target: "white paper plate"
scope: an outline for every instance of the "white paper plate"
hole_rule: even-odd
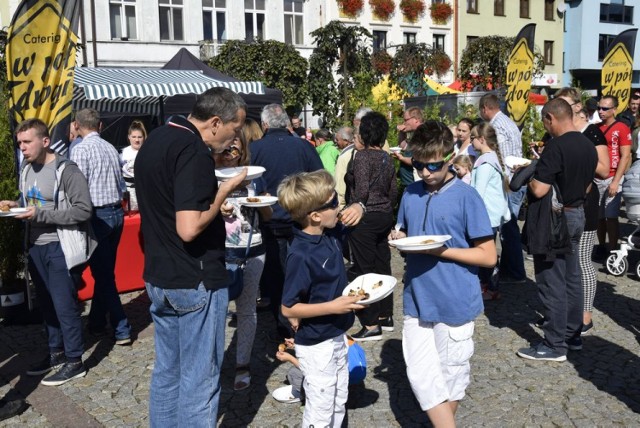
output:
[[[300,402],[300,398],[299,394],[293,394],[293,388],[290,384],[279,388],[275,390],[272,394],[273,398],[282,403],[295,403]]]
[[[250,207],[264,207],[269,206],[275,204],[278,200],[278,198],[273,196],[257,196],[252,198],[260,199],[260,202],[249,202],[246,197],[237,198],[238,203]]]
[[[440,247],[452,237],[450,235],[425,235],[421,236],[415,236],[389,241],[389,245],[396,247],[398,250],[406,252],[427,250]],[[426,244],[425,241],[434,241]]]
[[[364,292],[369,294],[369,298],[358,301],[357,304],[371,304],[379,301],[391,294],[397,282],[396,278],[392,276],[382,275],[373,273],[369,273],[355,278],[343,291],[342,295],[347,296],[351,291],[358,293],[361,288]],[[373,288],[377,283],[382,282],[380,286]]]
[[[248,166],[246,167],[232,167],[217,169],[215,171],[216,176],[219,180],[223,181],[228,180],[236,176],[241,173],[243,168],[248,168],[246,180],[252,180],[257,178],[261,176],[265,172],[265,168],[258,166]]]
[[[394,153],[398,153],[402,152],[402,148],[398,147],[390,147],[390,152]]]
[[[0,217],[12,217],[21,214],[25,213],[29,210],[27,208],[19,207],[17,208],[10,208],[10,212],[0,212]]]
[[[530,164],[532,160],[528,159],[514,156],[507,156],[504,160],[506,166],[512,169],[518,166],[526,166]]]

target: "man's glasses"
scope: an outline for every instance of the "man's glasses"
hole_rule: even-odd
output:
[[[614,108],[615,107],[605,107],[599,106],[596,108],[600,111],[608,111]]]
[[[416,160],[412,158],[412,166],[418,171],[422,171],[426,168],[430,172],[436,172],[442,169],[446,162],[450,160],[453,155],[453,151],[441,161],[435,162],[421,162]]]
[[[338,195],[336,191],[334,191],[333,196],[333,198],[327,203],[326,203],[319,207],[308,212],[307,214],[311,214],[313,212],[319,212],[330,209],[336,209],[339,205]]]

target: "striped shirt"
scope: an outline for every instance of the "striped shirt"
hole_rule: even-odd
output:
[[[108,142],[102,139],[97,132],[91,132],[83,138],[81,142],[75,146],[71,154],[71,160],[76,163],[87,179],[92,202],[95,208],[108,205],[119,204],[122,199],[122,185],[123,181],[120,166],[119,155],[115,147]]]
[[[523,154],[522,149],[521,133],[517,126],[510,118],[500,111],[491,119],[490,123],[495,130],[497,135],[498,144],[501,152],[503,161],[508,156],[522,157]]]

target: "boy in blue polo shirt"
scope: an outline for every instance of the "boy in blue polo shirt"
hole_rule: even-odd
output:
[[[440,248],[407,253],[404,295],[403,352],[412,389],[421,407],[427,414],[434,426],[455,426],[455,414],[459,400],[463,398],[470,379],[469,360],[473,353],[473,340],[474,320],[484,309],[478,277],[478,266],[487,267],[494,266],[497,258],[491,225],[484,203],[475,189],[459,180],[451,169],[454,146],[452,133],[443,123],[428,121],[418,127],[411,141],[412,163],[422,180],[407,186],[399,207],[398,218],[399,231],[392,231],[389,238],[396,239],[408,236],[437,235],[451,235],[451,239]]]
[[[285,178],[278,188],[278,199],[281,206],[288,211],[300,228],[294,228],[294,237],[288,252],[281,311],[289,319],[295,332],[296,354],[300,362],[300,368],[305,377],[303,384],[306,396],[306,402],[302,426],[331,427],[341,425],[345,415],[345,406],[348,396],[348,373],[346,332],[354,322],[354,311],[365,307],[356,303],[361,297],[341,296],[348,283],[339,240],[324,233],[325,229],[335,228],[338,220],[338,199],[333,178],[327,171],[321,170],[309,173],[301,173]]]

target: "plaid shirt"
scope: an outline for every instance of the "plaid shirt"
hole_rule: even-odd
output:
[[[91,132],[83,138],[81,142],[73,148],[70,159],[76,163],[87,179],[92,201],[94,207],[98,207],[120,203],[122,199],[122,183],[123,183],[118,152],[113,145],[101,138],[97,132]]]
[[[497,113],[490,122],[496,132],[497,138],[503,161],[508,156],[523,157],[522,146],[521,133],[517,126],[510,118],[500,111]]]

